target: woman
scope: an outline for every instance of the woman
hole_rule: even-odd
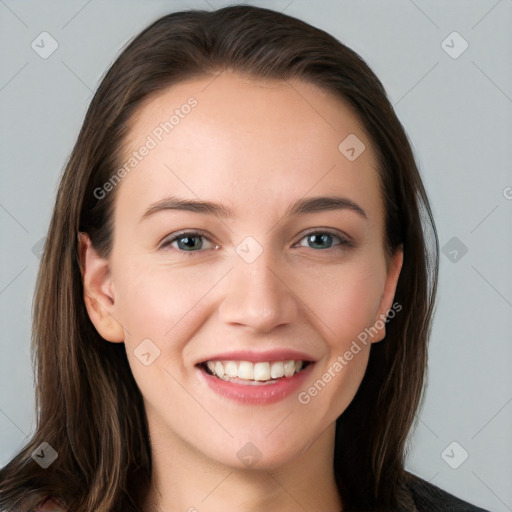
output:
[[[34,309],[34,348],[37,358],[38,427],[31,441],[1,472],[1,510],[140,511],[294,510],[349,511],[480,510],[404,471],[405,442],[421,400],[437,278],[438,243],[430,208],[407,138],[380,83],[360,57],[326,33],[283,14],[255,7],[235,6],[212,12],[188,11],[162,17],[132,41],[107,73],[94,97],[60,185],[37,285]]]

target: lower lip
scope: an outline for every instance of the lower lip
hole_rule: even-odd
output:
[[[305,369],[291,377],[285,377],[281,378],[272,384],[250,385],[245,385],[227,381],[209,374],[204,370],[200,368],[196,368],[211,389],[221,396],[225,397],[244,404],[268,404],[277,402],[283,400],[292,394],[308,377],[312,370],[314,363],[310,363]]]

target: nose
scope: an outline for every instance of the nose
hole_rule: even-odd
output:
[[[220,320],[228,324],[245,326],[255,332],[266,333],[281,325],[291,324],[299,318],[300,306],[301,302],[294,290],[294,284],[289,272],[281,265],[278,265],[268,249],[263,251],[256,260],[249,263],[239,256],[235,256],[234,267],[229,274],[225,293],[219,307]]]

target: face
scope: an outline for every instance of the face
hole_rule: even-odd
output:
[[[247,466],[250,456],[260,458],[258,468],[274,468],[302,454],[337,420],[354,397],[366,369],[371,344],[384,338],[384,328],[369,330],[391,307],[402,255],[387,259],[384,249],[384,214],[374,150],[355,113],[341,100],[315,86],[298,82],[251,80],[227,71],[217,76],[180,83],[145,102],[134,117],[124,149],[128,170],[116,190],[113,245],[103,289],[108,296],[109,328],[94,312],[90,315],[101,334],[109,341],[124,341],[131,370],[143,396],[151,434],[173,446],[187,446],[200,456],[235,467]],[[176,203],[180,200],[218,204],[185,209]],[[165,125],[177,108],[176,119]]]

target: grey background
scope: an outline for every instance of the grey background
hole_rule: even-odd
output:
[[[381,79],[413,145],[434,212],[442,248],[438,302],[429,355],[429,381],[424,406],[411,439],[407,469],[462,498],[496,512],[512,511],[512,298],[510,255],[512,251],[512,63],[512,0],[450,1],[336,1],[279,0],[248,2],[280,10],[330,32],[361,55]],[[31,304],[38,263],[37,245],[47,231],[59,176],[74,143],[89,101],[103,74],[124,44],[152,20],[170,11],[190,8],[213,9],[233,2],[218,1],[83,1],[53,2],[0,0],[0,101],[1,105],[0,276],[0,465],[5,464],[24,443],[35,427],[32,369],[29,352]],[[44,60],[30,46],[43,31],[49,32],[60,46],[51,56]],[[470,44],[465,52],[453,59],[441,44],[455,30]],[[463,48],[461,39],[448,38],[443,46],[454,54]],[[470,455],[457,469],[451,468],[462,460],[463,449]]]

